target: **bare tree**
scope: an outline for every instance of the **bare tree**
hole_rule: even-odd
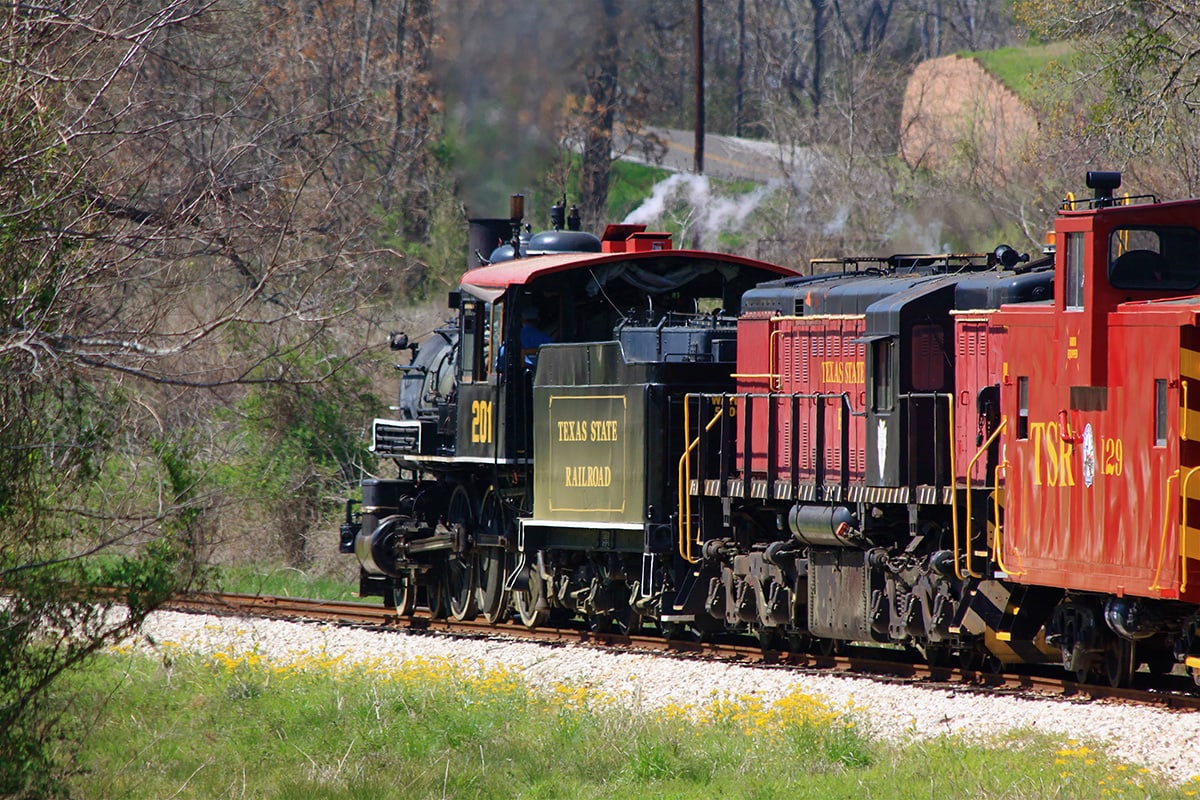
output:
[[[621,0],[603,0],[598,30],[589,62],[585,67],[587,93],[583,112],[584,124],[581,193],[581,212],[589,224],[595,225],[606,218],[609,176],[612,157],[613,129],[618,105],[618,77],[621,54],[619,25],[621,13]]]
[[[355,349],[338,346],[331,329],[406,262],[378,244],[374,210],[384,193],[390,158],[411,162],[406,146],[390,148],[388,91],[398,78],[374,5],[342,6],[332,0],[315,0],[300,12],[227,0],[170,0],[157,4],[89,0],[60,7],[11,5],[0,15],[0,371],[0,590],[11,599],[0,608],[0,751],[27,754],[0,767],[0,794],[42,791],[32,782],[54,774],[39,745],[54,723],[33,712],[58,676],[130,629],[172,592],[188,583],[212,522],[213,503],[204,452],[220,436],[206,420],[208,409],[243,397],[249,387],[298,389],[344,374]],[[117,619],[103,612],[119,599],[130,613]],[[298,395],[298,409],[313,405]]]
[[[1018,17],[1045,37],[1070,38],[1079,44],[1079,58],[1063,64],[1057,92],[1047,95],[1047,117],[1055,121],[1054,133],[1102,146],[1102,159],[1136,173],[1143,188],[1169,196],[1194,195],[1200,188],[1199,136],[1195,120],[1200,112],[1200,69],[1195,54],[1200,51],[1200,10],[1190,3],[1170,2],[1130,3],[1098,3],[1081,0],[1054,4],[1041,0],[1023,0],[1017,4]]]

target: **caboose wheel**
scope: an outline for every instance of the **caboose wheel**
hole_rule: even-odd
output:
[[[1110,686],[1117,688],[1128,686],[1131,682],[1134,669],[1134,647],[1132,642],[1122,638],[1113,637],[1106,640],[1103,659],[1104,674]]]

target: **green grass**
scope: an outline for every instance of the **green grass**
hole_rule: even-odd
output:
[[[635,209],[650,196],[653,186],[670,176],[671,172],[655,167],[630,162],[616,161],[611,165],[610,184],[607,206],[609,220],[618,222]]]
[[[81,770],[68,785],[74,798],[246,797],[315,800],[326,798],[797,798],[1003,798],[1184,797],[1200,783],[1176,790],[1153,782],[1148,774],[1110,763],[1086,747],[1028,736],[984,748],[944,738],[902,748],[873,743],[852,717],[797,692],[770,708],[752,698],[715,698],[702,708],[669,708],[647,716],[632,715],[609,698],[580,686],[558,686],[534,693],[512,671],[478,671],[447,660],[349,666],[318,653],[288,666],[270,665],[255,655],[181,656],[164,647],[158,660],[131,653],[106,655],[88,672],[74,677],[79,717],[98,720],[75,762]]]
[[[249,564],[216,568],[208,584],[215,591],[256,595],[309,598],[332,600],[356,600],[355,594],[358,588],[357,579],[317,574],[278,564]]]
[[[1029,99],[1039,78],[1055,60],[1060,61],[1074,55],[1075,49],[1065,41],[1025,47],[1009,47],[986,51],[963,53],[965,57],[974,58],[992,75],[1011,89],[1020,97]]]

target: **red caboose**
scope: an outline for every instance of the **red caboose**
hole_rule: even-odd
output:
[[[1134,666],[1133,641],[1160,640],[1188,625],[1188,606],[1155,601],[1200,601],[1200,328],[1200,200],[1160,203],[1150,198],[1112,199],[1119,173],[1089,173],[1088,186],[1099,190],[1093,200],[1065,202],[1054,227],[1057,244],[1054,299],[1044,303],[1004,307],[985,321],[959,319],[959,336],[976,335],[985,324],[992,355],[978,353],[973,367],[960,351],[960,376],[988,372],[999,387],[1001,456],[993,477],[1003,488],[1003,517],[993,539],[1000,569],[1018,584],[1065,590],[1042,623],[1048,640],[1062,649],[1065,667],[1082,673],[1102,662],[1113,682],[1123,680]],[[1200,668],[1200,657],[1185,659],[1190,668]],[[1022,614],[1014,600],[1008,615]]]

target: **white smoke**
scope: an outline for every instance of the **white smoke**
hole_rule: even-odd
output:
[[[942,241],[945,225],[942,220],[935,218],[925,223],[918,222],[911,214],[904,213],[896,216],[886,232],[887,238],[898,251],[929,253],[942,253],[950,251],[950,246]]]
[[[650,197],[624,219],[624,223],[649,225],[662,222],[669,215],[683,215],[670,220],[682,228],[682,238],[689,240],[696,236],[702,247],[712,248],[720,234],[739,231],[750,214],[776,188],[775,184],[763,185],[742,196],[714,196],[708,176],[689,174],[675,174],[653,186]]]

